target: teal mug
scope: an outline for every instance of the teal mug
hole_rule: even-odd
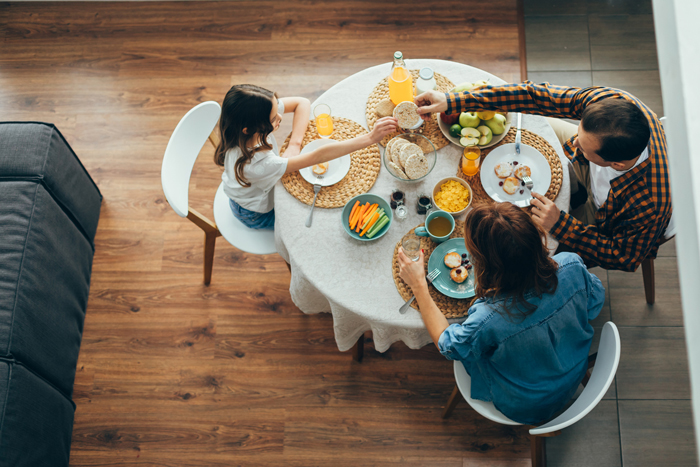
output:
[[[440,243],[449,239],[454,230],[455,222],[451,214],[445,211],[439,210],[435,210],[428,214],[426,218],[425,226],[420,226],[415,229],[415,235],[424,237],[428,237],[436,243]],[[438,221],[439,225],[430,223],[437,218],[446,219],[447,223],[444,221]],[[449,232],[442,236],[434,235],[437,233],[443,233],[449,224]],[[436,229],[442,229],[442,231],[435,232]],[[431,226],[433,230],[431,233]]]

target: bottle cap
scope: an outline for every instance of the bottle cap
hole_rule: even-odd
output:
[[[400,51],[396,51],[394,54],[394,58],[395,60],[402,59],[403,57],[402,53]]]
[[[424,80],[429,80],[433,78],[434,74],[434,73],[432,69],[428,67],[423,67],[425,68],[421,68],[419,73],[419,77]]]

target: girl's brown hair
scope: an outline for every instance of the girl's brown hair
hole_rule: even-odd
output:
[[[224,165],[225,155],[231,148],[236,147],[240,148],[242,154],[236,161],[234,167],[236,180],[244,187],[250,186],[243,173],[244,165],[249,162],[257,151],[264,150],[271,150],[272,146],[267,141],[268,135],[275,130],[269,118],[273,107],[273,99],[277,98],[276,94],[266,89],[250,84],[234,85],[227,93],[223,101],[221,117],[219,123],[219,130],[220,142],[215,151],[214,162],[220,166]],[[260,135],[261,146],[249,147],[257,142],[253,141],[256,135]]]
[[[557,276],[558,264],[548,256],[545,233],[531,218],[529,214],[512,204],[506,202],[491,204],[479,204],[466,216],[464,234],[466,247],[470,254],[475,275],[476,289],[476,299],[490,297],[504,300],[501,311],[510,318],[523,318],[537,309],[525,301],[525,294],[533,290],[538,296],[555,291],[559,282]]]

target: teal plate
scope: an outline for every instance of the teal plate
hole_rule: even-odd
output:
[[[460,284],[453,281],[450,277],[451,269],[445,266],[444,261],[444,256],[451,252],[456,252],[461,255],[467,253],[467,258],[471,260],[470,256],[466,249],[464,238],[453,238],[438,245],[432,253],[428,261],[428,273],[437,268],[442,273],[434,280],[432,284],[438,291],[447,296],[458,299],[463,299],[475,296],[475,283],[474,279],[473,268],[469,270],[469,275],[466,281]]]

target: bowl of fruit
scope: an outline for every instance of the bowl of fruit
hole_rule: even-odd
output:
[[[477,146],[481,148],[487,148],[499,143],[506,135],[511,125],[510,113],[491,111],[476,111],[452,114],[438,113],[438,124],[444,136],[453,143],[461,147]],[[483,81],[475,83],[463,83],[454,88],[449,92],[458,92],[471,91],[489,83]]]

